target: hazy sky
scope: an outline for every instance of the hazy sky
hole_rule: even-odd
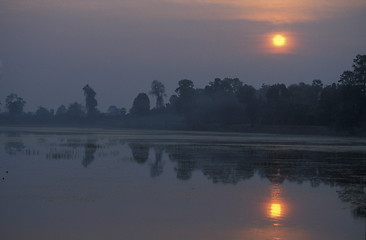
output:
[[[130,108],[134,97],[140,92],[148,92],[152,81],[158,80],[164,83],[169,97],[181,79],[190,79],[200,88],[216,77],[237,77],[247,83],[259,88],[262,84],[310,82],[314,79],[320,79],[325,83],[336,82],[343,70],[350,69],[356,54],[366,54],[366,33],[364,29],[366,21],[366,0],[360,0],[167,0],[0,0],[0,99],[3,104],[8,93],[15,92],[27,101],[27,110],[34,110],[40,105],[55,109],[61,104],[67,105],[76,101],[84,103],[82,88],[85,84],[89,84],[96,90],[100,109],[104,111],[112,103],[120,107]],[[276,48],[271,45],[271,37],[277,33],[282,33],[287,39],[287,45],[281,48]]]

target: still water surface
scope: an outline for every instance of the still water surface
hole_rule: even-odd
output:
[[[53,128],[0,128],[0,239],[150,239],[157,239],[264,240],[328,240],[365,239],[365,225],[366,139],[255,134],[151,131],[126,131]]]

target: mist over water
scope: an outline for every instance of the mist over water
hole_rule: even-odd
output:
[[[199,132],[113,130],[64,128],[2,128],[0,136],[0,173],[1,181],[0,206],[2,213],[0,221],[2,239],[59,239],[72,238],[145,239],[151,237],[162,239],[341,239],[362,239],[365,233],[365,197],[366,141],[360,138],[321,137],[262,134],[246,134]]]

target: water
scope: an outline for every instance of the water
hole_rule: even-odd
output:
[[[201,239],[219,240],[259,239],[284,240],[288,239],[311,240],[365,239],[365,225],[366,139],[350,138],[223,133],[114,130],[50,128],[0,128],[0,239]]]

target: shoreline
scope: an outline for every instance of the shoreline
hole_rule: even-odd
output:
[[[0,125],[0,132],[7,131],[10,129],[20,129],[24,128],[29,129],[45,129],[49,128],[56,129],[54,128],[63,129],[82,129],[90,131],[106,130],[129,131],[136,131],[140,132],[145,131],[163,131],[187,133],[193,132],[197,133],[201,132],[203,133],[230,134],[267,134],[286,135],[313,136],[346,137],[350,137],[361,138],[366,137],[366,133],[363,129],[359,130],[355,129],[351,131],[341,130],[336,130],[323,126],[303,126],[295,125],[285,126],[281,125],[271,126],[266,125],[256,126],[239,125],[229,126],[225,128],[220,128],[206,127],[205,129],[195,128],[186,128],[178,127],[174,128],[164,127],[124,127],[112,125],[108,126],[96,124],[44,124],[7,124],[5,125]]]

